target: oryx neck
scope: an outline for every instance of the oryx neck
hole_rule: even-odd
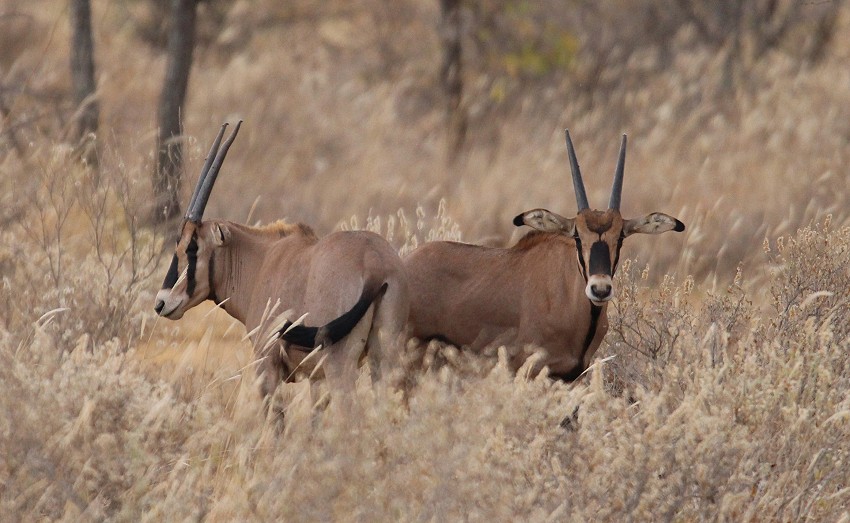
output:
[[[223,222],[231,233],[227,244],[215,250],[212,265],[215,271],[211,279],[211,287],[214,291],[217,300],[230,315],[244,324],[256,286],[263,283],[258,282],[256,276],[272,243],[266,234],[246,226],[229,222]]]
[[[216,249],[214,264],[216,273],[213,283],[213,288],[219,303],[224,302],[223,307],[230,315],[244,323],[257,297],[266,295],[268,286],[276,283],[262,280],[260,274],[268,257],[279,251],[283,244],[296,251],[301,252],[315,245],[318,240],[312,229],[305,225],[276,222],[267,226],[255,227],[229,222],[220,222],[230,233],[226,244]]]

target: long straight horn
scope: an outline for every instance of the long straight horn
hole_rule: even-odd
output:
[[[196,223],[200,222],[212,189],[224,159],[240,128],[242,121],[240,120],[236,125],[233,131],[219,150],[219,145],[227,124],[223,125],[209,153],[198,181],[189,210],[186,215],[186,219]]]
[[[609,209],[619,210],[620,207],[623,181],[627,139],[626,134],[623,134],[621,144],[617,166],[615,172],[613,185],[609,202]]]
[[[570,136],[569,131],[565,129],[566,143],[571,167],[574,189],[577,203],[578,211],[589,209],[589,204],[582,179],[580,169],[572,142]]]
[[[191,198],[187,207],[187,211],[185,216],[186,220],[196,221],[192,219],[193,214],[192,212],[197,200],[198,195],[203,184],[204,179],[215,157],[225,130],[228,124],[224,123],[221,127],[219,132],[206,158]]]

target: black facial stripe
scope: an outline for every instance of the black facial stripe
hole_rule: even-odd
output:
[[[583,276],[586,282],[588,280],[587,269],[583,254],[583,250],[581,240],[577,233],[574,237],[575,242],[578,254],[579,261]]]
[[[194,232],[193,235],[186,250],[187,262],[187,295],[193,296],[196,284],[195,277],[198,247],[196,234]]]
[[[615,258],[611,274],[613,276],[617,268],[619,262],[620,254],[621,250],[625,236],[622,232],[618,239]]]
[[[591,247],[589,265],[589,271],[591,275],[604,274],[609,276],[612,274],[611,267],[612,269],[609,247],[608,249],[608,244],[603,241],[595,241]]]
[[[178,259],[175,253],[173,257],[167,273],[164,280],[162,287],[164,289],[171,289],[176,284],[178,277]]]

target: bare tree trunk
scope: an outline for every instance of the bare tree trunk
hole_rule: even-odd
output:
[[[737,87],[736,80],[739,75],[739,69],[743,67],[741,53],[742,52],[743,24],[739,19],[735,23],[739,23],[739,29],[735,31],[730,37],[731,41],[728,45],[723,64],[723,70],[721,82],[721,94],[725,96],[735,91]],[[739,10],[740,15],[743,10]]]
[[[74,104],[77,109],[74,125],[74,139],[78,141],[82,158],[91,164],[96,165],[97,160],[94,148],[94,136],[98,129],[99,109],[96,93],[94,51],[91,22],[91,12],[89,0],[71,0],[70,5],[72,33],[71,58],[71,68]]]
[[[192,61],[195,38],[195,28],[197,0],[172,0],[171,27],[168,38],[167,51],[168,57],[164,85],[161,95],[158,114],[159,130],[157,141],[157,165],[154,180],[154,188],[156,200],[155,221],[165,224],[170,222],[180,214],[180,193],[182,173],[182,118]]]
[[[821,61],[824,57],[828,48],[834,37],[838,17],[836,9],[819,18],[817,24],[812,41],[806,53],[808,61],[813,64]]]
[[[448,131],[448,161],[453,164],[463,147],[466,135],[467,125],[467,117],[462,104],[463,87],[462,76],[462,23],[460,10],[461,0],[440,0],[441,17],[439,32],[443,53],[440,71],[440,83],[447,97],[447,111],[446,116]]]

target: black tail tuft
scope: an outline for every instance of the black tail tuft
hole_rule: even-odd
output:
[[[292,323],[287,321],[279,332],[283,340],[299,348],[314,349],[319,345],[327,346],[336,343],[349,334],[353,328],[357,325],[373,302],[387,291],[388,284],[384,283],[375,293],[366,287],[358,301],[351,309],[322,327],[311,327],[299,325],[292,328],[287,332]]]

